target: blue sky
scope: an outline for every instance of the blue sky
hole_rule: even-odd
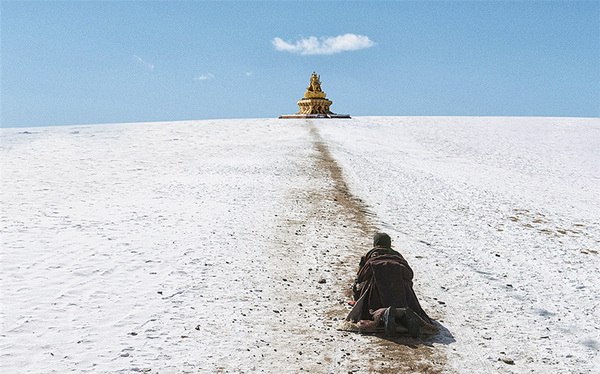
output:
[[[407,2],[261,1],[133,1],[76,2],[36,1],[1,1],[0,5],[1,29],[1,125],[6,127],[229,118],[262,118],[297,112],[296,101],[302,97],[313,70],[321,75],[323,89],[333,101],[332,111],[357,115],[573,116],[600,117],[600,2],[572,1]]]

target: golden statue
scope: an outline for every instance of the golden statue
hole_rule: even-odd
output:
[[[313,73],[310,80],[310,84],[308,88],[307,87],[307,91],[314,92],[322,92],[321,87],[320,76],[317,75],[315,71]]]
[[[300,108],[299,112],[293,115],[283,115],[278,118],[350,118],[350,115],[342,115],[331,112],[329,108],[332,102],[326,98],[326,94],[322,91],[321,86],[320,76],[313,72],[310,81],[309,87],[306,88],[307,92],[304,93],[304,98],[298,101],[297,103]]]
[[[305,98],[314,98],[325,99],[326,95],[323,91],[322,92],[321,85],[320,76],[317,75],[314,71],[311,77],[309,87],[306,87],[307,91],[304,95]]]

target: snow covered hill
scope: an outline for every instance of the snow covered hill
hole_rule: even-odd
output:
[[[9,129],[2,129],[2,223],[0,368],[2,372],[55,373],[157,372],[162,373],[262,372],[405,372],[594,373],[600,366],[600,260],[600,120],[566,118],[366,117],[343,120],[297,120],[253,119]],[[425,310],[440,323],[440,334],[415,342],[408,338],[386,339],[336,330],[348,310],[348,292],[360,255],[368,249],[374,230],[387,231],[415,271],[415,288]]]

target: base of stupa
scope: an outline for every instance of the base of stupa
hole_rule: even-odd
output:
[[[333,102],[325,98],[303,98],[296,103],[300,106],[300,111],[295,114],[302,115],[327,115],[334,114],[328,109]]]
[[[304,118],[315,119],[324,119],[328,118],[332,119],[335,118],[346,119],[350,119],[351,117],[350,115],[344,114],[338,114],[333,113],[329,114],[298,114],[282,115],[277,118],[282,119],[300,119]]]

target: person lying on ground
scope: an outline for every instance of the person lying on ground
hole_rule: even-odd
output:
[[[421,307],[413,289],[413,272],[408,263],[400,253],[391,248],[391,238],[386,233],[375,233],[373,248],[361,258],[356,279],[353,288],[355,303],[346,320],[356,323],[371,321],[384,326],[387,334],[394,335],[398,329],[398,325],[403,326],[415,338],[419,336],[421,323],[432,324],[432,321]]]

